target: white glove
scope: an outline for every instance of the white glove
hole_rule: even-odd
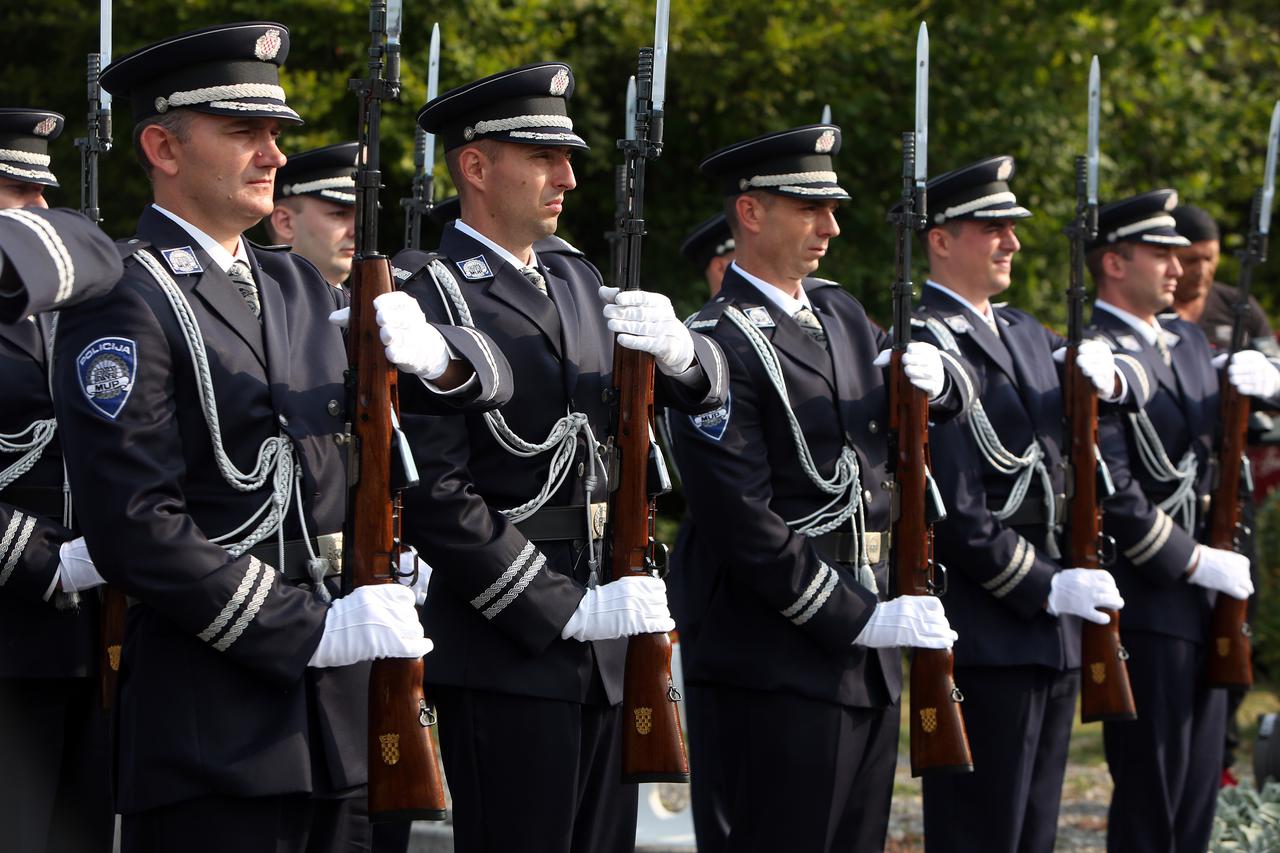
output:
[[[401,553],[399,561],[399,570],[402,576],[396,581],[410,589],[415,593],[417,607],[425,603],[432,571],[432,567],[418,556],[415,549],[411,547]],[[417,577],[415,581],[411,575],[415,567],[416,560]]]
[[[936,649],[950,649],[959,637],[951,627],[941,602],[935,596],[913,596],[903,595],[889,601],[878,602],[864,628],[854,640],[854,644],[872,648],[909,647]]]
[[[1110,620],[1108,615],[1101,612],[1097,608],[1116,610],[1123,608],[1124,604],[1112,575],[1108,571],[1078,568],[1067,568],[1053,575],[1046,608],[1050,615],[1057,616],[1066,614],[1078,616],[1097,624],[1107,624]]]
[[[1232,359],[1228,371],[1228,379],[1241,395],[1264,398],[1273,396],[1280,391],[1280,371],[1268,360],[1264,354],[1256,350],[1239,350]],[[1220,369],[1230,356],[1226,352],[1215,357],[1212,362],[1213,367]]]
[[[357,587],[348,595],[333,601],[327,614],[322,637],[308,664],[313,667],[336,667],[383,658],[419,658],[431,651],[434,643],[425,636],[415,608],[413,591],[403,586],[388,583]]]
[[[686,370],[692,365],[695,353],[691,333],[677,317],[669,299],[665,295],[638,290],[622,291],[614,287],[600,287],[599,296],[605,303],[603,314],[608,321],[608,328],[617,334],[617,342],[623,347],[650,353],[654,356],[658,369],[667,375],[676,375]]]
[[[908,345],[902,359],[904,372],[911,384],[925,393],[929,400],[933,400],[941,394],[945,386],[945,373],[939,351],[931,344],[920,341],[912,341]],[[892,350],[882,350],[873,362],[873,366],[882,367],[887,366],[891,359]]]
[[[1246,556],[1229,551],[1201,545],[1197,547],[1194,572],[1188,577],[1188,582],[1219,592],[1240,600],[1246,600],[1255,590],[1249,573],[1250,563]]]
[[[1076,363],[1082,372],[1094,385],[1100,397],[1109,401],[1116,397],[1116,370],[1114,356],[1109,346],[1101,340],[1082,340],[1077,354]],[[1057,363],[1065,363],[1067,347],[1060,347],[1051,354]]]
[[[439,378],[447,368],[451,357],[446,343],[440,332],[426,321],[416,301],[407,294],[396,291],[375,298],[373,304],[376,310],[375,320],[380,328],[380,339],[385,346],[386,358],[399,369],[414,374],[427,381]],[[348,328],[350,320],[350,307],[332,311],[328,317],[330,323],[342,329]]]
[[[94,566],[83,537],[79,537],[61,544],[59,551],[59,562],[55,584],[59,583],[64,593],[75,593],[99,586],[106,583]]]
[[[665,584],[661,579],[645,576],[627,577],[589,589],[560,633],[563,639],[575,639],[581,642],[612,639],[640,634],[668,632],[676,628],[668,608]]]

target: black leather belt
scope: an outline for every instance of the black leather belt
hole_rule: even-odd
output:
[[[859,560],[857,536],[849,532],[830,532],[817,537],[813,537],[812,541],[820,554],[826,558],[839,562],[857,564]],[[889,533],[867,532],[869,565],[878,565],[886,560],[888,555]]]
[[[309,551],[307,540],[285,540],[284,545],[284,564],[280,566],[280,549],[278,541],[272,538],[258,544],[246,553],[266,564],[275,568],[289,581],[295,583],[311,583],[314,579],[308,567],[312,551],[319,558],[328,559],[329,565],[323,577],[335,577],[341,574],[342,545],[340,537],[323,537],[319,540],[312,538]]]
[[[544,541],[587,541],[587,509],[585,505],[576,505],[563,507],[542,507],[530,517],[514,524],[527,539],[535,542]],[[596,513],[594,537],[598,539],[603,537],[606,504],[593,504]]]
[[[1046,509],[1042,497],[1028,494],[1021,505],[1012,515],[1002,521],[1005,526],[1012,527],[1046,527],[1048,520]],[[1001,500],[993,505],[989,501],[989,509],[994,512],[1002,507],[1004,502]]]
[[[0,491],[0,501],[21,509],[28,513],[61,521],[63,514],[63,490],[61,486],[45,486],[13,485]]]

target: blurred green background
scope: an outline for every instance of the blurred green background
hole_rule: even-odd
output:
[[[817,120],[826,102],[845,135],[837,166],[853,198],[838,216],[844,232],[819,274],[842,281],[882,322],[888,315],[893,236],[883,214],[898,194],[899,137],[912,123],[912,58],[918,21],[928,21],[932,39],[930,171],[934,174],[998,152],[1018,158],[1014,189],[1037,216],[1019,226],[1023,247],[1009,299],[1058,327],[1064,322],[1067,248],[1061,229],[1073,210],[1072,158],[1085,146],[1085,84],[1090,55],[1099,53],[1103,69],[1102,188],[1104,199],[1167,184],[1220,217],[1227,235],[1222,279],[1236,277],[1230,249],[1240,244],[1252,195],[1261,179],[1268,117],[1280,90],[1280,4],[1269,2],[1110,2],[1103,4],[1033,0],[872,4],[847,0],[673,0],[665,153],[650,171],[645,279],[690,312],[704,300],[704,285],[676,254],[684,233],[720,206],[713,186],[696,172],[702,156],[736,139]],[[652,42],[652,0],[468,0],[448,3],[405,0],[404,96],[384,111],[383,250],[400,248],[403,197],[411,183],[413,117],[425,98],[426,53],[432,21],[443,28],[441,91],[506,67],[554,58],[571,62],[578,82],[572,109],[579,132],[595,147],[576,160],[579,184],[562,219],[561,234],[606,266],[605,232],[613,211],[611,168],[619,159],[613,141],[622,131],[625,86],[638,47]],[[179,31],[231,20],[271,19],[289,26],[293,42],[284,77],[290,101],[309,122],[284,138],[286,153],[355,136],[356,105],[346,79],[363,71],[368,7],[359,0],[118,0],[114,8],[115,56]],[[53,202],[77,207],[78,154],[71,142],[85,128],[84,58],[97,44],[98,6],[84,0],[3,3],[0,26],[9,44],[0,102],[52,108],[68,115],[68,130],[54,146],[54,168],[64,181]],[[104,226],[116,237],[129,233],[148,191],[128,145],[128,114],[116,111],[115,148],[103,163]],[[1280,307],[1280,264],[1271,263],[1256,277],[1257,292],[1274,315]],[[437,166],[437,197],[449,192],[442,162]]]

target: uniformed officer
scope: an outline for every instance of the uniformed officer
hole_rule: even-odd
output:
[[[1215,275],[1220,257],[1220,232],[1217,224],[1207,211],[1193,205],[1181,204],[1172,211],[1178,234],[1191,242],[1189,246],[1174,248],[1183,271],[1175,291],[1173,308],[1182,319],[1199,325],[1215,354],[1229,350],[1235,318],[1234,311],[1239,295],[1237,288],[1216,280]],[[1239,784],[1232,768],[1240,741],[1237,713],[1248,690],[1246,686],[1227,687],[1228,704],[1222,780],[1224,786]],[[1244,317],[1246,339],[1250,346],[1274,359],[1280,352],[1280,348],[1265,313],[1252,293]],[[1236,550],[1250,557],[1252,573],[1256,576],[1256,505],[1251,484],[1242,481],[1241,523]],[[1249,442],[1274,428],[1274,421],[1267,413],[1255,410],[1249,413]],[[1257,596],[1251,596],[1248,611],[1251,622],[1256,610]]]
[[[434,567],[424,618],[438,644],[426,680],[439,708],[443,760],[453,795],[455,843],[461,851],[623,851],[635,846],[636,786],[620,784],[618,709],[627,635],[673,629],[661,580],[639,577],[610,582],[600,572],[610,478],[613,343],[654,353],[657,396],[685,412],[713,409],[723,402],[726,376],[718,347],[683,327],[665,296],[603,288],[601,275],[578,250],[554,235],[566,195],[576,186],[570,156],[586,146],[566,111],[574,80],[569,66],[551,61],[512,69],[442,94],[419,113],[420,126],[439,137],[461,201],[461,218],[445,227],[438,257],[406,250],[393,262],[427,314],[490,333],[515,370],[516,391],[510,403],[486,417],[424,418],[412,414],[414,400],[404,399],[404,425],[414,445],[424,485],[406,495],[406,537]]]
[[[1137,721],[1104,723],[1104,746],[1114,786],[1108,822],[1108,849],[1114,851],[1199,851],[1208,845],[1221,769],[1226,691],[1206,685],[1205,664],[1211,599],[1220,594],[1245,599],[1252,591],[1247,557],[1197,543],[1205,516],[1200,506],[1211,488],[1213,451],[1219,416],[1219,381],[1204,334],[1194,325],[1168,313],[1181,268],[1174,250],[1189,243],[1175,231],[1176,191],[1161,188],[1105,205],[1099,211],[1098,235],[1086,258],[1098,295],[1092,322],[1117,351],[1140,361],[1150,378],[1150,401],[1137,413],[1108,415],[1100,420],[1099,441],[1118,493],[1105,504],[1104,530],[1115,539],[1116,559],[1112,570],[1127,605],[1121,621],[1122,642],[1130,654],[1129,670],[1138,716]],[[1233,358],[1229,381],[1243,393],[1275,401],[1280,373],[1257,351],[1243,351]]]
[[[272,242],[289,245],[293,252],[313,263],[330,284],[340,289],[350,275],[355,248],[355,167],[359,149],[358,142],[344,142],[292,155],[278,173],[275,188],[275,207],[264,223]]]
[[[97,587],[102,581],[87,561],[61,557],[71,551],[83,552],[83,539],[75,539],[49,390],[49,358],[56,325],[55,314],[28,315],[17,285],[67,302],[75,286],[73,262],[84,262],[86,273],[102,267],[119,277],[119,255],[108,239],[77,214],[48,218],[43,190],[60,185],[49,167],[48,144],[63,130],[64,116],[44,110],[0,108],[0,227],[3,231],[4,286],[22,319],[0,328],[0,764],[7,768],[0,783],[0,821],[6,849],[18,851],[111,851],[113,832],[107,723],[97,691]],[[96,242],[78,239],[96,233]],[[77,232],[80,221],[91,227]]]
[[[55,356],[56,407],[73,494],[87,495],[79,516],[94,561],[107,581],[130,595],[118,704],[117,801],[125,851],[344,850],[368,847],[365,809],[367,660],[384,657],[417,657],[429,650],[407,588],[375,584],[334,599],[347,487],[343,448],[333,439],[343,428],[344,342],[329,316],[344,300],[306,260],[250,245],[240,234],[271,212],[274,175],[285,159],[275,143],[282,125],[300,123],[277,80],[290,43],[287,29],[277,23],[255,22],[211,27],[166,39],[120,58],[103,72],[101,85],[132,109],[137,153],[152,182],[155,202],[142,213],[123,277],[109,295],[62,312]],[[477,337],[429,327],[410,298],[391,294],[377,303],[390,358],[453,397],[430,397],[456,406],[503,398],[500,358]],[[465,360],[450,360],[445,338]]]
[[[724,214],[718,213],[701,223],[688,235],[680,248],[680,254],[702,272],[707,282],[710,297],[714,297],[718,294],[725,271],[734,259],[734,240]]]
[[[719,770],[708,734],[697,738],[687,738],[691,766],[698,766],[698,773],[691,781],[691,795],[699,804],[693,811],[696,834],[703,848],[722,849],[728,818],[727,808],[722,799],[725,785],[711,784],[711,777]],[[686,657],[696,653],[698,625],[697,614],[689,605],[690,575],[698,569],[692,552],[693,526],[686,508],[670,558],[671,570],[667,578],[670,607],[678,629],[678,659],[683,668]],[[734,239],[722,211],[700,223],[686,238],[680,248],[680,254],[705,276],[710,298],[718,294],[724,274],[734,257]],[[707,732],[716,724],[714,717],[704,714],[705,706],[686,691],[683,711],[686,719],[697,716],[697,720],[686,724],[686,729]],[[681,417],[681,413],[664,411],[659,421],[660,437],[665,448],[671,449],[670,417]],[[678,481],[679,471],[673,467],[673,473]],[[691,323],[696,314],[685,320]],[[673,653],[673,667],[677,658]]]
[[[721,820],[714,836],[699,835],[699,850],[879,851],[885,843],[897,750],[901,647],[949,648],[956,639],[936,598],[906,596],[886,601],[890,513],[887,385],[888,337],[871,323],[860,304],[834,282],[810,277],[838,233],[836,207],[850,196],[838,185],[832,159],[840,147],[840,129],[813,124],[739,142],[706,157],[701,169],[720,183],[737,253],[719,293],[690,324],[721,344],[728,362],[731,394],[722,407],[708,414],[669,418],[692,520],[688,607],[699,625],[695,650],[684,666],[690,693],[706,710],[689,721],[716,720],[713,728],[690,730],[690,740],[706,739],[716,766],[706,778],[695,763],[694,780],[708,780],[713,792],[695,799],[695,810],[719,801],[727,815],[695,815],[695,826]],[[935,347],[914,341],[904,359],[911,382],[926,392],[938,417],[959,411],[962,385],[947,377]]]
[[[929,774],[923,780],[925,839],[928,851],[1051,851],[1057,832],[1057,816],[1079,683],[1081,617],[1105,624],[1109,619],[1094,608],[1123,606],[1113,578],[1107,572],[1073,568],[1061,559],[1065,444],[1061,360],[1066,342],[1028,313],[990,301],[1011,286],[1013,257],[1020,250],[1016,222],[1032,215],[1017,199],[1009,184],[1016,166],[1012,157],[995,155],[938,176],[928,184],[928,223],[923,237],[930,269],[914,322],[920,339],[930,341],[967,366],[974,379],[974,403],[962,416],[931,430],[932,471],[948,513],[935,527],[935,549],[950,570],[944,604],[951,623],[964,640],[955,649],[955,680],[965,697],[963,709],[974,765],[972,774]],[[1077,361],[1103,400],[1142,402],[1126,390],[1143,387],[1135,374],[1143,370],[1133,359],[1115,359],[1104,342],[1084,341]]]

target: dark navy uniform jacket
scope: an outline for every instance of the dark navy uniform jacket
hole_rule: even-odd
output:
[[[972,433],[971,412],[930,430],[932,470],[947,509],[947,517],[935,526],[935,554],[948,569],[948,590],[943,599],[949,619],[960,637],[954,649],[957,666],[1041,665],[1062,671],[1080,665],[1080,622],[1077,616],[1053,617],[1044,608],[1053,575],[1067,566],[1051,556],[1042,478],[1034,476],[1020,510],[1007,520],[998,519],[994,511],[1003,507],[1018,476],[1000,472],[984,458]],[[991,308],[1001,331],[998,337],[976,313],[940,289],[925,285],[912,334],[943,348],[939,336],[950,336],[974,379],[974,390],[1002,444],[1014,454],[1024,455],[1033,441],[1039,442],[1058,506],[1057,525],[1065,523],[1063,455],[1067,446],[1060,367],[1051,353],[1067,342],[1027,312],[1001,305]],[[1132,404],[1142,403],[1141,367],[1131,360],[1119,359],[1116,367],[1124,374]]]
[[[1117,495],[1105,504],[1104,530],[1116,540],[1117,559],[1112,569],[1125,602],[1121,623],[1124,630],[1148,631],[1200,643],[1207,637],[1211,593],[1184,578],[1207,516],[1200,499],[1192,530],[1172,518],[1156,505],[1170,495],[1174,485],[1155,480],[1139,457],[1133,424],[1128,415],[1118,413],[1100,419],[1099,440],[1117,488]],[[1176,466],[1188,450],[1194,452],[1198,472],[1195,489],[1196,498],[1210,494],[1220,411],[1219,372],[1210,364],[1213,353],[1200,327],[1171,315],[1161,315],[1157,322],[1177,339],[1170,347],[1172,367],[1165,365],[1158,352],[1118,316],[1100,308],[1093,313],[1093,329],[1103,335],[1117,353],[1126,353],[1142,363],[1150,379],[1150,401],[1144,407],[1170,461]],[[1274,409],[1276,400],[1261,401]]]
[[[135,255],[112,293],[62,313],[55,353],[56,408],[79,520],[98,571],[138,603],[129,608],[120,680],[117,808],[131,812],[207,795],[256,796],[345,789],[366,782],[367,665],[311,670],[306,666],[322,635],[328,606],[313,593],[286,580],[270,562],[245,554],[235,559],[214,541],[248,521],[271,493],[271,485],[246,493],[229,486],[217,466],[187,342],[165,293]],[[243,472],[252,471],[263,440],[284,433],[292,442],[302,472],[291,504],[300,499],[309,535],[331,534],[342,528],[347,493],[345,451],[333,440],[343,429],[345,351],[341,332],[326,319],[343,299],[308,262],[288,252],[249,247],[248,255],[262,304],[262,323],[251,314],[232,282],[185,230],[149,206],[139,221],[136,239],[169,270],[190,306],[206,346],[216,408],[227,456]],[[455,348],[478,367],[475,395],[490,392],[495,379],[473,338],[445,330]],[[133,376],[109,396],[91,394],[107,374]],[[289,508],[284,538],[300,539],[297,506]]]
[[[121,261],[115,245],[96,225],[76,211],[61,209],[19,208],[0,211],[0,323],[13,323],[30,315],[65,307],[106,293],[121,277]]]
[[[480,415],[435,419],[414,414],[415,400],[402,395],[402,420],[421,470],[423,486],[405,495],[405,536],[434,568],[423,621],[436,646],[426,665],[426,682],[566,701],[619,703],[626,639],[588,643],[562,639],[560,633],[581,599],[590,573],[584,539],[532,542],[499,511],[524,504],[544,486],[552,453],[517,458],[498,445]],[[603,445],[610,437],[613,337],[602,314],[600,273],[576,249],[555,237],[533,245],[551,298],[547,300],[520,272],[483,244],[449,224],[444,230],[439,252],[464,295],[477,328],[489,334],[510,360],[515,379],[515,396],[500,410],[509,425],[526,441],[542,442],[556,420],[571,410],[586,416],[596,439]],[[655,370],[655,394],[667,404],[687,412],[714,409],[723,402],[727,379],[718,346],[694,333],[696,363],[684,373],[670,378]],[[393,260],[399,278],[409,277],[403,289],[417,297],[429,319],[457,319],[452,301],[443,296],[425,263],[429,254],[407,250]],[[546,507],[584,506],[584,441],[579,437],[566,481],[554,491]],[[592,502],[606,501],[603,476]],[[607,581],[608,564],[602,560],[600,581]]]
[[[56,609],[56,593],[45,600],[59,564],[59,546],[75,535],[63,525],[63,466],[56,432],[29,470],[0,491],[0,677],[86,677],[96,670],[96,591],[82,595],[79,609]],[[0,433],[10,435],[26,434],[21,444],[34,438],[28,430],[35,422],[54,418],[49,389],[48,351],[52,314],[0,327]],[[26,452],[0,454],[0,471],[18,462]]]
[[[852,645],[869,618],[878,596],[857,581],[853,565],[841,562],[785,522],[812,513],[832,499],[814,485],[802,467],[781,400],[747,335],[723,314],[732,305],[754,323],[777,351],[789,400],[820,474],[830,477],[843,446],[855,449],[869,532],[885,532],[890,526],[888,392],[885,369],[871,365],[879,352],[891,345],[888,336],[872,324],[861,305],[834,282],[809,277],[803,285],[828,338],[829,353],[732,266],[717,297],[705,306],[691,325],[707,332],[724,350],[730,373],[730,398],[714,418],[668,417],[693,526],[688,535],[685,609],[697,627],[697,641],[684,657],[685,679],[693,683],[787,692],[856,707],[884,707],[897,700],[901,687],[900,649],[871,650]],[[936,415],[956,413],[962,404],[959,381],[953,375],[945,395],[931,407]],[[886,554],[872,564],[882,598],[890,590]]]

